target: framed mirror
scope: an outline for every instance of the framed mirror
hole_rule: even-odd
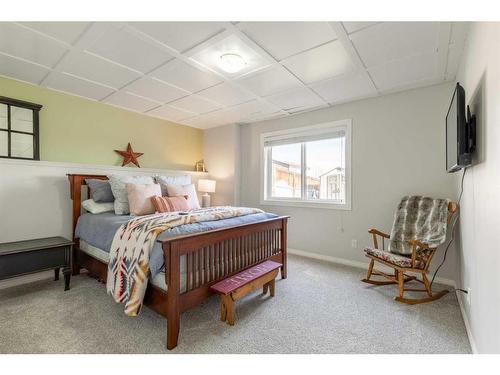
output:
[[[0,96],[0,158],[22,159],[29,160],[40,160],[39,147],[39,115],[42,105],[37,104]]]

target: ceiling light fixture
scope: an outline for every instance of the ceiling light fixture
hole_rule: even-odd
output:
[[[234,73],[238,72],[243,69],[246,65],[246,63],[242,56],[239,55],[235,53],[225,53],[220,56],[221,68],[225,71],[229,73]]]

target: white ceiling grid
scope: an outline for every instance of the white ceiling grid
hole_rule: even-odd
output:
[[[12,78],[202,129],[233,123],[246,123],[295,114],[345,102],[438,83],[455,79],[469,24],[460,22],[209,22],[143,22],[121,23],[95,22],[0,22],[0,75]],[[218,56],[231,51],[243,56],[247,64],[239,73],[228,74],[219,68]]]

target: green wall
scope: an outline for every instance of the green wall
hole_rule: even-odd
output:
[[[121,165],[121,157],[113,151],[116,149],[124,150],[130,141],[134,150],[145,154],[138,159],[142,168],[148,168],[193,170],[195,162],[202,159],[203,137],[201,130],[140,114],[97,102],[9,79],[0,77],[0,96],[4,96],[32,102],[43,105],[40,115],[40,159],[48,161],[68,162],[109,165]]]

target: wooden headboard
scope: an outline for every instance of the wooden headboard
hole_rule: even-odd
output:
[[[72,232],[73,240],[75,240],[75,230],[78,218],[81,214],[82,190],[82,186],[86,185],[85,179],[97,179],[108,180],[107,176],[103,175],[77,174],[67,174],[68,178],[70,182],[70,195],[73,202],[72,207]],[[90,196],[90,192],[91,191],[87,190],[87,200]]]

